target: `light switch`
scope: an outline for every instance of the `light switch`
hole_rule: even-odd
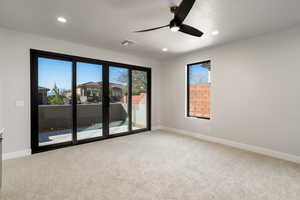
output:
[[[16,103],[16,107],[24,107],[24,101],[22,100],[17,100]]]

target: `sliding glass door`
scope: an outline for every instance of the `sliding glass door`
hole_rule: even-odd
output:
[[[125,68],[113,67],[109,66],[109,104],[110,102],[109,109],[109,133],[110,135],[122,133],[125,133],[129,131],[129,121],[128,108],[129,102],[128,104],[129,98],[128,100],[129,80],[129,70]]]
[[[125,135],[141,132],[151,129],[151,117],[150,112],[151,104],[151,70],[147,68],[103,61],[36,50],[31,50],[31,125],[32,139],[31,143],[33,153],[52,149],[67,146]]]
[[[132,130],[144,129],[147,128],[147,120],[148,114],[147,116],[148,109],[147,111],[148,99],[148,86],[147,75],[148,75],[146,71],[134,70],[132,70],[132,88],[131,92],[132,102],[131,110],[132,116]]]
[[[103,94],[102,87],[103,83],[102,78],[102,65],[78,62],[76,64],[76,83],[77,81],[76,88],[77,114],[77,140],[82,140],[99,137],[103,136],[103,120],[102,110]]]
[[[37,61],[38,73],[37,97],[38,111],[38,146],[44,146],[56,144],[72,142],[73,127],[72,112],[72,62],[63,60],[51,59],[39,57]]]

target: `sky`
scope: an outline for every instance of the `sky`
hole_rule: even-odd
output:
[[[194,65],[190,66],[189,71],[190,80],[190,84],[199,84],[208,83],[209,81],[209,73],[210,73],[208,69],[202,66],[204,65],[200,64],[196,64],[198,65]]]
[[[39,86],[44,87],[51,89],[55,86],[53,85],[56,84],[58,88],[66,90],[71,90],[72,84],[72,62],[45,58],[38,58],[38,78]],[[77,62],[77,85],[88,82],[98,82],[102,81],[102,65],[85,63],[81,62]],[[120,83],[118,79],[121,73],[128,73],[128,69],[113,67],[109,67],[110,78],[110,82],[116,83]]]

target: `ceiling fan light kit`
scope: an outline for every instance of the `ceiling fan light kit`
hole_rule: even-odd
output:
[[[169,27],[172,32],[176,32],[179,31],[183,33],[191,35],[196,37],[200,37],[204,34],[201,31],[191,26],[184,24],[183,23],[183,22],[189,13],[195,2],[195,0],[183,0],[179,6],[174,6],[170,8],[171,13],[175,14],[174,15],[174,17],[169,24],[169,25],[162,26],[154,28],[137,31],[138,33],[145,32],[153,31],[159,29],[167,27]]]
[[[180,30],[180,27],[176,26],[174,26],[170,28],[172,32],[176,32]]]
[[[176,32],[180,30],[180,28],[176,22],[174,21],[176,20],[172,20],[170,23],[170,28],[172,32]]]

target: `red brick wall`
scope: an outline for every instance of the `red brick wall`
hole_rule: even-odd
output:
[[[190,97],[189,96],[190,110],[190,116],[205,117],[210,117],[210,102],[211,104],[210,95],[210,91],[211,85],[209,84],[199,84],[195,85],[190,85],[190,89],[189,93]]]
[[[145,104],[145,101],[142,101],[145,99],[146,95],[146,93],[141,93],[138,95],[133,95],[132,98],[132,104]],[[123,96],[122,100],[122,104],[123,103],[127,104],[128,102],[128,98],[127,96]]]

